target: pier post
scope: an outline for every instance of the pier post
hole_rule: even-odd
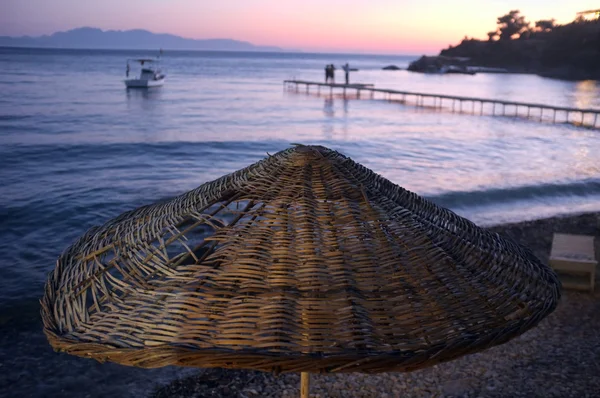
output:
[[[475,101],[472,101],[472,114],[474,114],[475,110]]]
[[[594,122],[594,127],[596,127],[597,117],[598,117],[598,113],[595,113]]]
[[[505,116],[505,105],[503,102],[502,107],[502,115]]]
[[[459,113],[462,113],[462,100],[459,100]]]
[[[583,125],[585,113],[582,111],[581,114],[581,125]]]
[[[531,117],[530,116],[530,109],[532,108],[528,106],[527,109],[527,118]]]
[[[484,101],[480,101],[480,115],[484,115],[483,114]]]
[[[357,88],[357,98],[360,99],[360,91],[361,93],[360,89]]]
[[[566,123],[569,123],[569,111],[566,111]]]

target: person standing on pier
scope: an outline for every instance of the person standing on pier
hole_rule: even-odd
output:
[[[331,83],[334,84],[335,84],[335,68],[334,64],[331,64],[330,67],[330,71]]]
[[[333,64],[328,64],[325,69],[326,77],[326,83],[333,83],[334,81],[334,68]]]
[[[344,69],[345,75],[345,84],[348,85],[349,83],[349,72],[350,70],[349,65],[347,62],[346,64],[342,66],[343,71]]]

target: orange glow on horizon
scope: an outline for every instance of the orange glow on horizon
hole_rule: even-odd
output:
[[[450,45],[457,45],[465,36],[486,39],[486,33],[496,28],[496,18],[513,9],[518,9],[531,22],[541,19],[555,18],[558,23],[567,23],[574,19],[578,11],[597,8],[594,0],[580,0],[544,3],[534,0],[481,2],[473,0],[456,0],[452,2],[433,0],[408,1],[404,0],[309,0],[280,2],[273,0],[229,0],[225,2],[198,2],[194,0],[132,0],[125,2],[118,0],[106,0],[92,3],[75,0],[5,0],[4,12],[0,16],[0,35],[38,35],[85,26],[119,30],[146,29],[156,33],[169,33],[194,39],[225,38],[247,41],[257,45],[270,45],[292,50],[410,54],[436,53]]]

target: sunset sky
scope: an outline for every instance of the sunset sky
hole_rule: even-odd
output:
[[[598,0],[523,0],[519,1],[501,0],[410,0],[230,0],[216,1],[180,0],[0,0],[0,35],[16,36],[49,34],[83,26],[121,30],[140,28],[159,33],[169,33],[191,38],[228,38],[248,41],[260,45],[273,45],[289,49],[325,52],[353,52],[410,54],[435,53],[451,44],[456,44],[465,36],[484,38],[487,32],[495,28],[496,18],[512,9],[518,9],[531,21],[554,18],[560,23],[571,22],[577,12],[600,7]]]

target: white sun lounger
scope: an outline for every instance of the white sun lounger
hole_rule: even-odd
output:
[[[597,263],[594,250],[594,236],[562,234],[554,233],[552,247],[549,262],[551,267],[558,273],[564,288],[569,289],[585,290],[594,291],[595,275]]]

